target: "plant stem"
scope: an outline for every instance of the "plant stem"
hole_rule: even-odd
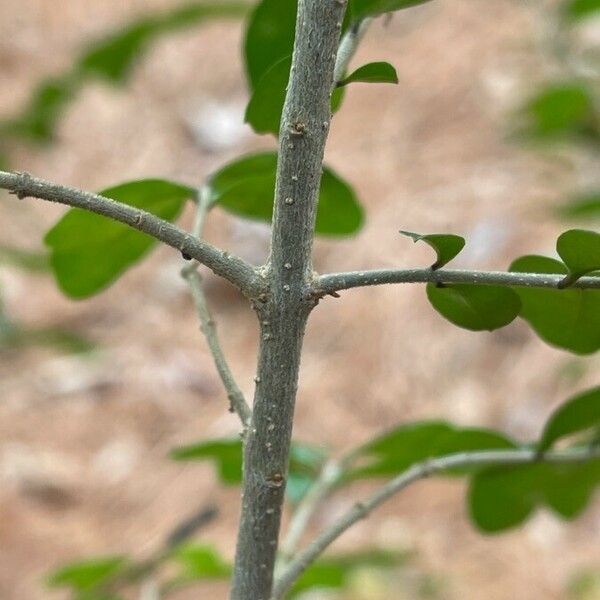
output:
[[[96,194],[56,184],[33,177],[26,173],[11,173],[0,171],[0,189],[6,189],[21,199],[33,197],[82,209],[113,219],[151,236],[202,263],[237,287],[248,297],[256,297],[260,295],[264,286],[260,277],[254,268],[243,260],[202,241],[174,225],[147,212]]]
[[[429,283],[487,285],[560,289],[560,284],[564,281],[565,275],[509,272],[453,270],[447,269],[440,270],[424,269],[385,269],[379,270],[329,274],[321,276],[313,283],[312,293],[316,298],[352,288],[401,283]],[[600,289],[600,277],[595,276],[581,277],[572,286],[573,288],[588,289]]]
[[[293,584],[300,576],[324,551],[332,543],[354,524],[365,518],[374,510],[386,501],[413,483],[435,474],[458,468],[477,467],[493,467],[522,465],[536,462],[557,464],[566,463],[579,463],[600,458],[600,450],[591,448],[583,450],[573,450],[549,453],[540,456],[537,450],[521,449],[517,450],[476,452],[454,454],[432,459],[416,464],[384,485],[365,501],[356,504],[330,527],[324,531],[304,550],[291,562],[285,572],[276,582],[271,600],[281,600]]]
[[[198,271],[199,263],[195,261],[190,265],[186,266],[182,271],[182,275],[189,285],[196,309],[201,325],[201,329],[205,337],[216,367],[230,402],[230,411],[237,413],[243,426],[247,428],[251,420],[252,412],[246,401],[243,393],[237,384],[222,350],[219,339],[216,325],[209,310],[203,287],[202,278]],[[201,188],[198,193],[198,205],[192,233],[198,240],[202,238],[205,220],[209,209],[208,195],[205,189]]]
[[[330,460],[324,466],[318,479],[310,488],[296,510],[289,525],[286,536],[281,546],[282,561],[289,562],[293,557],[296,552],[302,537],[311,521],[324,499],[328,496],[338,483],[343,472],[338,462],[334,460]]]
[[[346,2],[342,0],[299,0],[295,41],[290,78],[281,124],[270,260],[267,266],[270,288],[264,303],[255,305],[261,324],[261,338],[253,416],[245,444],[242,507],[231,596],[231,600],[266,600],[270,599],[287,474],[301,351],[306,321],[314,303],[305,293],[312,276],[311,255],[324,150],[331,116],[330,101],[334,80],[334,69]]]

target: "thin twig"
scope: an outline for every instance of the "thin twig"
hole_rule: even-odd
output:
[[[338,462],[334,460],[330,460],[324,466],[318,479],[311,487],[296,509],[292,518],[285,538],[281,545],[281,550],[282,568],[286,562],[290,561],[296,552],[299,544],[304,533],[323,501],[335,487],[343,473]]]
[[[334,81],[336,85],[344,78],[347,69],[351,60],[355,54],[362,39],[373,19],[367,18],[353,24],[350,28],[344,35],[340,43],[337,56],[334,73]]]
[[[378,270],[327,274],[319,277],[314,283],[310,292],[315,297],[333,294],[340,291],[354,288],[389,284],[412,283],[428,283],[488,285],[560,289],[559,286],[563,281],[566,275],[488,271],[413,269],[384,269]],[[588,276],[581,278],[573,284],[572,288],[587,289],[600,289],[600,277],[594,276]]]
[[[263,285],[255,269],[243,260],[202,241],[174,225],[147,212],[96,194],[56,184],[33,177],[26,173],[11,173],[0,171],[0,189],[6,189],[21,199],[32,197],[86,210],[113,219],[151,236],[205,265],[218,275],[229,281],[250,297],[254,297],[261,293]]]
[[[365,518],[376,508],[411,484],[435,474],[458,468],[521,465],[537,462],[558,464],[563,463],[579,463],[600,458],[600,449],[583,449],[549,453],[539,456],[537,450],[524,450],[492,451],[454,454],[428,460],[413,466],[387,483],[373,494],[365,501],[356,504],[330,527],[323,532],[291,562],[281,577],[276,581],[271,600],[280,600],[304,571],[322,554],[325,549],[355,523]]]
[[[244,427],[248,427],[253,413],[246,401],[243,393],[237,384],[222,350],[218,336],[216,325],[209,310],[203,287],[201,274],[197,270],[199,263],[195,262],[182,270],[182,275],[189,285],[200,322],[202,331],[205,336],[217,370],[227,393],[230,404],[230,411],[237,413]],[[204,224],[209,207],[206,190],[201,189],[198,194],[198,205],[192,233],[199,240],[202,236]]]

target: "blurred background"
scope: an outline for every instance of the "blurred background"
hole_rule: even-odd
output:
[[[240,490],[222,487],[210,463],[180,464],[167,459],[170,448],[197,440],[235,435],[238,430],[198,326],[188,290],[180,278],[181,258],[168,248],[160,249],[102,294],[82,303],[65,299],[37,259],[44,233],[63,211],[42,201],[20,201],[2,192],[0,206],[0,281],[2,334],[0,352],[0,599],[49,600],[66,597],[43,586],[44,575],[59,564],[87,556],[126,553],[140,558],[155,552],[171,529],[198,509],[216,506],[219,514],[197,535],[229,557],[233,556]],[[357,237],[340,241],[317,240],[315,263],[318,272],[429,264],[431,252],[400,237],[397,230],[458,233],[469,243],[454,265],[464,268],[505,269],[515,257],[527,253],[554,254],[555,237],[566,228],[555,211],[575,190],[594,183],[598,157],[587,146],[531,147],[514,136],[517,111],[545,81],[591,74],[589,60],[600,50],[600,20],[591,19],[569,32],[568,47],[557,28],[558,2],[539,0],[438,0],[375,22],[352,64],[388,59],[398,70],[400,85],[354,85],[333,124],[326,160],[355,186],[367,212],[367,224]],[[310,321],[302,368],[294,438],[341,453],[395,424],[423,418],[446,418],[464,425],[494,426],[524,441],[534,438],[554,406],[575,391],[597,384],[599,357],[577,357],[547,346],[519,320],[500,332],[475,334],[453,327],[430,308],[422,286],[392,286],[347,292],[322,302]],[[140,59],[125,87],[93,81],[84,86],[58,122],[54,141],[43,145],[12,138],[2,144],[4,164],[52,180],[92,190],[141,177],[163,177],[199,185],[207,175],[242,152],[275,147],[272,138],[256,136],[242,123],[247,94],[240,54],[241,20],[211,22],[159,38]],[[359,569],[343,593],[309,597],[366,600],[413,598],[524,600],[600,597],[594,573],[600,571],[600,506],[598,502],[573,524],[541,511],[520,530],[488,538],[477,533],[467,518],[462,481],[433,480],[416,485],[347,533],[335,546],[340,552],[375,546],[410,553],[405,563],[382,574]],[[135,19],[184,4],[181,0],[97,1],[0,0],[0,120],[18,113],[42,79],[67,72],[82,46]],[[207,273],[207,292],[228,358],[244,392],[253,394],[257,336],[254,316],[244,299],[226,284]],[[207,225],[207,239],[258,264],[266,258],[269,229],[214,210]],[[314,528],[324,527],[371,487],[361,484],[339,494],[319,512]],[[180,592],[175,598],[226,597],[227,585],[216,583]],[[7,247],[29,250],[33,264],[11,259]]]

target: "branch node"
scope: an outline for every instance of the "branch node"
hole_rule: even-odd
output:
[[[16,172],[18,179],[17,183],[12,191],[10,191],[10,194],[15,195],[19,200],[23,200],[31,196],[31,193],[28,191],[33,181],[32,176],[27,172]]]

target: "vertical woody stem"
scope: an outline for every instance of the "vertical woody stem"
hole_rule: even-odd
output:
[[[257,308],[261,325],[261,341],[253,415],[245,446],[242,509],[231,600],[270,600],[286,480],[301,351],[306,321],[313,305],[307,290],[312,279],[312,246],[324,151],[331,116],[330,101],[334,79],[334,69],[346,4],[345,0],[299,0],[295,43],[289,84],[280,128],[280,143],[269,268],[269,292]]]

